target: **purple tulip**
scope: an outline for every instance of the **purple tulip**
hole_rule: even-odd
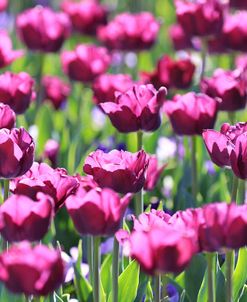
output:
[[[7,105],[0,103],[0,129],[4,128],[11,129],[15,126],[16,120],[16,116],[14,111]]]

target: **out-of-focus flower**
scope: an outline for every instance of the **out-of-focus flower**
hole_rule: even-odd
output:
[[[116,138],[112,136],[110,136],[107,141],[99,142],[101,143],[97,144],[97,148],[95,149],[99,149],[105,152],[109,152],[113,149],[122,150],[126,151],[127,149],[126,144],[123,142],[117,143]]]
[[[66,101],[68,96],[69,96],[71,89],[69,84],[62,81],[59,77],[51,76],[44,76],[42,80],[42,85],[44,89],[44,100],[50,102],[56,110],[60,109]]]
[[[100,247],[101,253],[102,255],[111,253],[113,250],[114,243],[114,239],[115,238],[111,237],[107,239],[103,242],[102,242]]]
[[[14,110],[16,114],[20,114],[24,113],[29,106],[31,101],[35,96],[35,94],[33,90],[34,86],[34,81],[29,74],[25,72],[21,72],[17,74],[12,73],[8,71],[1,75],[0,76],[0,98],[1,102],[10,106]]]
[[[0,103],[0,129],[4,128],[11,129],[15,126],[16,120],[16,116],[14,111],[7,105]]]
[[[189,92],[184,95],[176,95],[172,101],[167,101],[164,105],[164,109],[170,120],[173,128],[176,134],[181,135],[201,135],[203,130],[209,128],[213,128],[216,119],[218,107],[218,102],[214,99],[204,94],[197,94],[193,92]]]
[[[233,50],[246,52],[247,50],[247,12],[243,11],[239,11],[241,12],[236,13],[233,15],[228,15],[224,22],[223,31],[222,35],[223,35],[224,42],[227,48]]]
[[[216,173],[215,168],[213,164],[210,160],[206,161],[205,160],[204,166],[207,172],[207,174],[212,175],[214,175]]]
[[[194,48],[194,46],[191,37],[186,34],[186,32],[183,27],[179,24],[173,24],[169,29],[169,35],[171,39],[173,46],[176,51],[189,49]]]
[[[98,150],[89,154],[85,161],[83,169],[86,174],[92,175],[95,181],[102,187],[107,187],[124,194],[130,192],[134,193],[140,191],[144,185],[145,181],[145,174],[148,164],[148,156],[143,150],[136,153],[132,153],[125,151],[112,150],[111,152],[105,154],[102,150]]]
[[[231,7],[242,10],[246,10],[247,8],[247,1],[245,0],[230,0],[229,4],[230,6]]]
[[[158,90],[162,85],[168,88],[172,88],[183,89],[187,88],[191,85],[195,69],[195,66],[189,58],[185,59],[180,59],[175,61],[165,54],[158,62],[156,68],[152,73],[144,72],[142,74],[143,81],[147,83],[152,83]]]
[[[0,3],[0,12],[4,11],[4,9],[5,11],[8,5],[8,0],[1,0]]]
[[[208,50],[209,54],[222,54],[227,53],[228,50],[225,44],[225,41],[222,33],[217,34],[219,35],[213,36],[208,38],[207,41]]]
[[[69,36],[71,24],[67,15],[63,13],[58,13],[47,7],[38,6],[33,8],[28,9],[17,16],[16,27],[17,25],[17,32],[19,36],[22,41],[29,49],[38,51],[51,52],[57,52],[61,47],[65,39]]]
[[[104,126],[106,122],[106,116],[98,106],[94,106],[91,112],[91,116],[93,121],[94,121],[93,123],[93,127],[97,129],[102,129]]]
[[[158,164],[158,160],[156,156],[154,155],[150,156],[149,157],[149,162],[147,170],[146,179],[144,186],[144,189],[147,191],[152,191],[155,187],[158,181],[161,174],[165,168],[167,164],[165,164],[159,167]]]
[[[12,42],[8,34],[5,30],[0,30],[0,68],[6,67],[18,58],[23,56],[23,54],[24,54],[22,50],[16,50],[18,51],[12,50]]]
[[[37,192],[42,192],[49,195],[54,199],[55,207],[56,211],[63,206],[66,199],[69,195],[75,192],[79,185],[78,178],[74,177],[68,175],[66,170],[61,168],[54,169],[44,163],[40,163],[34,162],[34,163],[30,170],[23,176],[12,181],[10,187],[11,191],[15,194],[24,195],[28,196],[35,201]]]
[[[0,178],[14,178],[22,175],[26,173],[30,168],[33,163],[34,157],[34,143],[32,138],[27,131],[23,128],[17,129],[16,127],[10,130],[5,128],[0,130],[0,152],[1,156],[0,161]]]
[[[169,302],[179,302],[179,294],[178,290],[172,283],[168,283],[166,287],[166,291],[169,298]]]
[[[111,60],[110,56],[106,48],[102,47],[99,47],[92,45],[81,44],[76,47],[74,51],[64,51],[61,56],[62,65],[64,71],[72,80],[84,82],[90,82],[94,80],[98,75],[105,73],[108,68],[110,64]]]
[[[22,293],[28,296],[31,295],[45,296],[51,293],[61,285],[64,280],[64,265],[59,251],[50,249],[46,246],[40,244],[33,247],[26,242],[21,242],[20,244],[12,246],[0,255],[0,279],[11,292],[18,293]]]
[[[231,71],[227,71],[220,69],[216,69],[213,74],[212,78],[204,78],[201,83],[201,88],[202,92],[212,97],[218,97],[222,100],[219,104],[219,110],[229,111],[233,111],[242,109],[246,106],[247,98],[246,83],[242,73],[238,70]]]
[[[116,96],[115,95],[116,92],[124,93],[125,92],[132,87],[134,83],[130,75],[124,74],[103,74],[98,77],[93,83],[92,90],[93,88],[94,96],[94,100],[96,104],[98,104],[106,102],[114,102]]]
[[[59,143],[55,140],[53,139],[49,139],[46,143],[44,147],[43,158],[48,159],[50,159],[49,160],[54,168],[57,166],[57,160],[60,147]]]
[[[209,0],[197,1],[177,0],[175,1],[176,9],[176,13],[178,21],[188,35],[195,36],[208,36],[217,34],[221,30],[223,23],[223,14],[224,6],[217,0]]]
[[[118,131],[123,133],[134,132],[139,130],[148,131],[154,131],[158,129],[161,123],[160,110],[165,100],[165,96],[167,92],[165,87],[161,87],[158,91],[150,84],[146,85],[135,85],[130,89],[123,93],[117,94],[114,102],[109,102],[101,103],[100,106],[104,113],[108,115],[114,127],[118,128]]]
[[[98,32],[98,36],[99,40],[103,42],[106,46],[112,49],[125,50],[139,50],[148,49],[155,43],[160,27],[158,22],[150,12],[141,12],[137,14],[123,13],[118,15],[109,23],[105,26],[99,27]]]
[[[175,139],[171,139],[166,137],[159,137],[158,142],[158,146],[156,151],[159,161],[164,162],[171,158],[172,158],[176,155],[177,149],[177,145],[175,141]]]
[[[53,215],[53,201],[51,197],[42,193],[37,193],[37,201],[34,201],[28,197],[23,195],[13,195],[6,200],[0,207],[0,232],[4,239],[10,242],[27,240],[30,241],[38,241],[42,239],[47,232]]]
[[[69,196],[66,200],[65,204],[68,212],[72,219],[75,226],[77,230],[81,235],[88,234],[96,236],[97,235],[112,235],[119,229],[123,215],[130,201],[131,195],[132,194],[128,194],[120,199],[117,193],[112,190],[106,188],[101,190],[93,189],[87,192],[80,190],[74,195]]]
[[[61,7],[64,12],[67,13],[75,30],[85,34],[95,35],[98,27],[107,23],[107,11],[106,7],[102,5],[96,0],[84,0],[77,2],[69,0],[66,0],[62,3]]]

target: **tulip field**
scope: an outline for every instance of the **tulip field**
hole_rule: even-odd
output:
[[[83,0],[0,0],[0,273],[0,302],[247,302],[247,141],[247,0]]]

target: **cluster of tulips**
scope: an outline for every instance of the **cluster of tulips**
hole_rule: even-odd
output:
[[[14,30],[19,40],[28,49],[14,50],[10,35],[6,29],[0,30],[0,68],[6,69],[0,76],[0,171],[2,194],[0,212],[1,251],[0,256],[0,279],[9,291],[19,295],[21,301],[46,301],[44,297],[50,295],[54,301],[135,302],[148,301],[203,301],[218,302],[219,296],[227,302],[247,300],[247,272],[239,270],[242,262],[247,260],[247,208],[244,198],[247,175],[247,122],[241,122],[247,101],[247,40],[247,0],[195,0],[174,0],[172,4],[176,14],[177,23],[168,28],[150,12],[144,11],[136,4],[136,13],[125,12],[118,14],[105,3],[95,0],[63,0],[58,11],[49,6],[36,5],[16,14]],[[71,104],[80,110],[83,104],[74,98],[75,85],[81,85],[80,99],[84,90],[90,90],[91,96],[90,106],[98,110],[98,114],[108,118],[114,131],[116,141],[133,134],[136,153],[128,151],[121,144],[108,150],[89,148],[79,154],[83,161],[79,174],[59,165],[60,139],[59,135],[46,141],[41,152],[37,152],[33,124],[44,105],[55,113],[62,112],[59,118],[65,121]],[[175,143],[178,149],[178,136],[189,137],[188,153],[191,158],[188,178],[190,182],[188,192],[194,207],[171,212],[161,201],[155,206],[145,197],[151,192],[160,191],[159,181],[165,172],[169,177],[169,162],[159,163],[159,157],[146,150],[145,140],[165,125],[176,138]],[[231,192],[229,200],[201,201],[198,156],[199,139],[205,144],[204,148],[215,165],[231,172]],[[63,245],[56,243],[55,219],[63,219],[59,214],[65,209],[73,223],[73,227],[82,238],[78,259],[73,263],[74,275],[70,288],[63,286],[71,265],[64,258]],[[160,52],[154,70],[139,70],[137,62],[128,62],[128,56],[135,60],[143,53],[151,52],[158,42],[159,32],[165,27],[178,58]],[[198,255],[206,259],[206,265],[194,300],[180,280]],[[52,74],[45,74],[44,67],[47,57],[51,54],[58,56],[62,68],[57,72],[70,80]],[[12,72],[11,64],[23,59],[30,60],[30,54],[36,59],[35,74],[26,70],[16,73]],[[229,59],[229,69],[216,68],[210,76],[205,75],[216,56]],[[100,242],[106,242],[113,237],[112,256],[101,261]],[[64,123],[80,133],[84,120],[80,116],[73,125]],[[218,118],[227,117],[219,132],[213,129]],[[70,43],[73,37],[79,40],[86,36],[91,43]],[[8,10],[8,0],[0,0],[0,12]],[[90,268],[84,276],[80,266],[83,259]],[[177,155],[174,161],[175,169],[182,168]],[[125,63],[130,65],[131,74],[124,73]],[[109,264],[107,280],[101,276]],[[169,285],[175,288],[175,296],[169,292]],[[224,183],[220,190],[227,191],[229,187]],[[218,288],[219,277],[224,287]],[[23,120],[30,131],[24,129]],[[198,282],[192,278],[188,282]]]

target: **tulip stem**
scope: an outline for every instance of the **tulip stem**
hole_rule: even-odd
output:
[[[207,40],[206,38],[202,38],[201,43],[202,41],[201,57],[202,63],[201,67],[200,80],[201,81],[204,77],[206,67],[206,63],[207,47]]]
[[[136,195],[135,208],[135,212],[136,216],[139,216],[143,211],[143,190],[140,190]],[[143,143],[143,133],[142,131],[138,131],[137,134],[137,151],[140,151],[142,149]]]
[[[113,254],[112,267],[112,286],[113,298],[113,302],[118,302],[118,284],[119,266],[119,244],[115,236],[114,238]]]
[[[9,194],[9,179],[4,179],[4,201],[8,198]]]
[[[234,251],[230,250],[229,249],[226,253],[226,302],[232,302],[232,281],[233,269]]]
[[[154,297],[154,302],[160,302],[161,300],[161,276],[159,275],[157,276],[156,276],[153,278],[154,282],[154,291],[153,289]]]
[[[232,125],[235,123],[235,119],[236,115],[235,117],[235,112],[228,112],[228,116],[229,120]]]
[[[208,301],[210,302],[214,302],[216,301],[215,292],[215,272],[216,254],[214,253],[208,253],[206,254],[207,264],[207,271],[208,289]]]
[[[232,185],[231,198],[231,202],[236,202],[237,198],[237,193],[239,180],[233,173]]]
[[[192,170],[192,194],[194,198],[195,202],[196,201],[197,195],[197,167],[196,150],[196,136],[194,135],[192,136],[191,137],[191,148],[192,148],[191,152]]]
[[[99,260],[100,256],[99,252],[100,241],[100,237],[98,236],[94,236],[93,239],[93,292],[94,302],[100,302],[100,281],[99,276],[100,262]]]
[[[93,237],[91,236],[87,236],[87,259],[89,267],[89,279],[92,286],[93,284],[93,254],[92,256],[93,250]]]

